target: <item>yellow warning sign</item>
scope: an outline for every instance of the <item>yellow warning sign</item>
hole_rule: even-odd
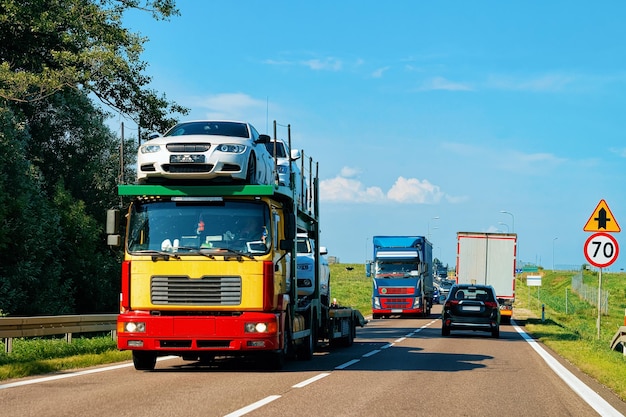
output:
[[[599,202],[599,203],[582,230],[589,232],[599,232],[603,231],[608,232],[620,232],[621,230],[617,222],[604,199]]]

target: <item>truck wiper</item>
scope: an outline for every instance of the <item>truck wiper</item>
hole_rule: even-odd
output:
[[[152,255],[152,261],[163,260],[168,261],[171,257],[175,259],[180,259],[180,256],[178,254],[164,251],[152,250],[141,250],[137,251],[132,251],[131,254],[148,255]]]
[[[250,258],[248,259],[255,260],[254,256],[244,252],[239,251],[234,249],[226,248],[221,248],[216,250],[218,255],[222,255],[224,256],[224,260],[229,260],[231,257],[227,255],[228,254],[236,255],[234,256],[237,261],[241,261],[243,257]],[[226,252],[226,254],[224,254],[218,252]]]

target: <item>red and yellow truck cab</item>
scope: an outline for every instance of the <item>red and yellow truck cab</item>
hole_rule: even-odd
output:
[[[173,354],[194,360],[211,359],[217,356],[263,352],[282,361],[286,352],[286,334],[298,331],[299,321],[289,319],[292,294],[291,270],[295,269],[294,242],[296,231],[293,212],[293,200],[280,198],[272,185],[220,186],[201,187],[197,186],[120,185],[118,191],[121,196],[132,197],[126,220],[126,233],[117,335],[119,350],[132,350],[135,368],[147,370],[154,369],[157,356]]]

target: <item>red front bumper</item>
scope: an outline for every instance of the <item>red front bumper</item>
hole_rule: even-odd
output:
[[[281,349],[280,331],[281,327],[281,314],[248,312],[233,316],[222,316],[218,315],[204,316],[155,316],[132,312],[118,315],[118,349],[123,350],[142,350],[159,351],[163,353],[178,353],[202,351],[209,352],[220,352],[269,351]],[[245,332],[245,323],[267,323],[269,331],[265,332]],[[127,322],[142,323],[145,327],[145,332],[131,332],[123,331]]]

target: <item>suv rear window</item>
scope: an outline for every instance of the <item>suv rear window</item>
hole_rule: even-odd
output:
[[[483,301],[496,301],[490,288],[472,287],[457,287],[455,292],[451,295],[451,299],[465,299]]]

